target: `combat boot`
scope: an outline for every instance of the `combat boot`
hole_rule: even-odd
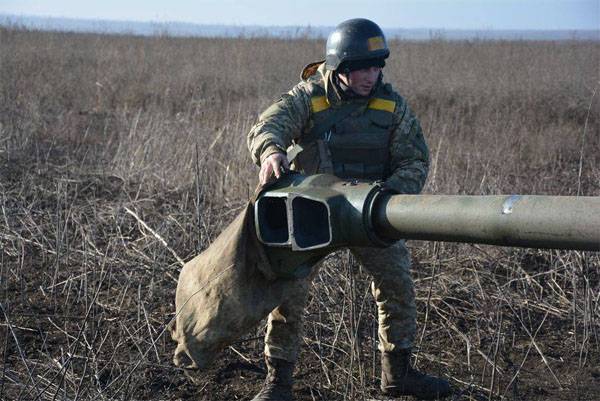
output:
[[[267,357],[265,358],[268,371],[265,381],[260,391],[251,401],[293,401],[292,390],[293,381],[292,377],[294,368],[294,363],[281,359]]]
[[[397,397],[399,396],[410,395],[418,399],[423,399],[428,400],[447,397],[451,392],[449,384],[446,380],[424,374],[412,368],[410,363],[411,353],[409,349],[392,352],[386,352],[382,353],[382,364],[381,387],[382,392],[386,395]]]

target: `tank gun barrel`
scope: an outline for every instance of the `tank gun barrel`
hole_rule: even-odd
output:
[[[290,173],[267,188],[257,198],[255,204],[255,224],[258,238],[264,244],[271,262],[284,270],[297,272],[300,266],[308,266],[335,249],[346,246],[386,246],[400,239],[444,241],[538,248],[600,251],[600,197],[513,195],[484,196],[420,195],[395,195],[377,183],[348,182],[326,174],[310,176]]]
[[[394,238],[487,244],[505,246],[593,251],[600,251],[600,197],[514,195],[510,196],[457,196],[435,195],[385,195],[375,209],[373,216],[375,229],[378,234],[386,238]]]

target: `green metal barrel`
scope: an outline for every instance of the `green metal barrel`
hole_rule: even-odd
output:
[[[501,196],[458,196],[436,195],[383,195],[374,209],[373,217],[375,230],[380,236],[389,238],[489,244],[503,246],[600,251],[600,197],[548,196],[521,195]]]
[[[259,240],[270,248],[270,252],[283,264],[288,255],[287,250],[313,253],[311,260],[338,248],[346,246],[385,246],[399,239],[444,241],[538,248],[600,251],[600,197],[546,196],[526,195],[473,196],[425,195],[394,195],[377,183],[369,182],[345,181],[330,175],[305,176],[291,173],[260,193],[255,203],[255,223]]]

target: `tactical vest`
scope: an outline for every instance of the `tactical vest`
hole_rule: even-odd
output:
[[[329,105],[324,88],[318,85],[311,85],[311,121],[299,141],[302,150],[296,157],[294,164],[296,169],[300,169],[307,174],[322,173],[330,173],[342,178],[373,180],[385,179],[389,174],[390,138],[393,127],[393,116],[396,104],[391,91],[380,90],[366,103],[346,102],[339,107]]]

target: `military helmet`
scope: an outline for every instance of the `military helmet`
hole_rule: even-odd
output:
[[[377,59],[383,60],[387,58],[390,53],[383,33],[380,27],[369,19],[357,18],[344,21],[337,26],[333,32],[329,35],[326,46],[326,68],[330,70],[337,70],[342,63],[364,60]]]

